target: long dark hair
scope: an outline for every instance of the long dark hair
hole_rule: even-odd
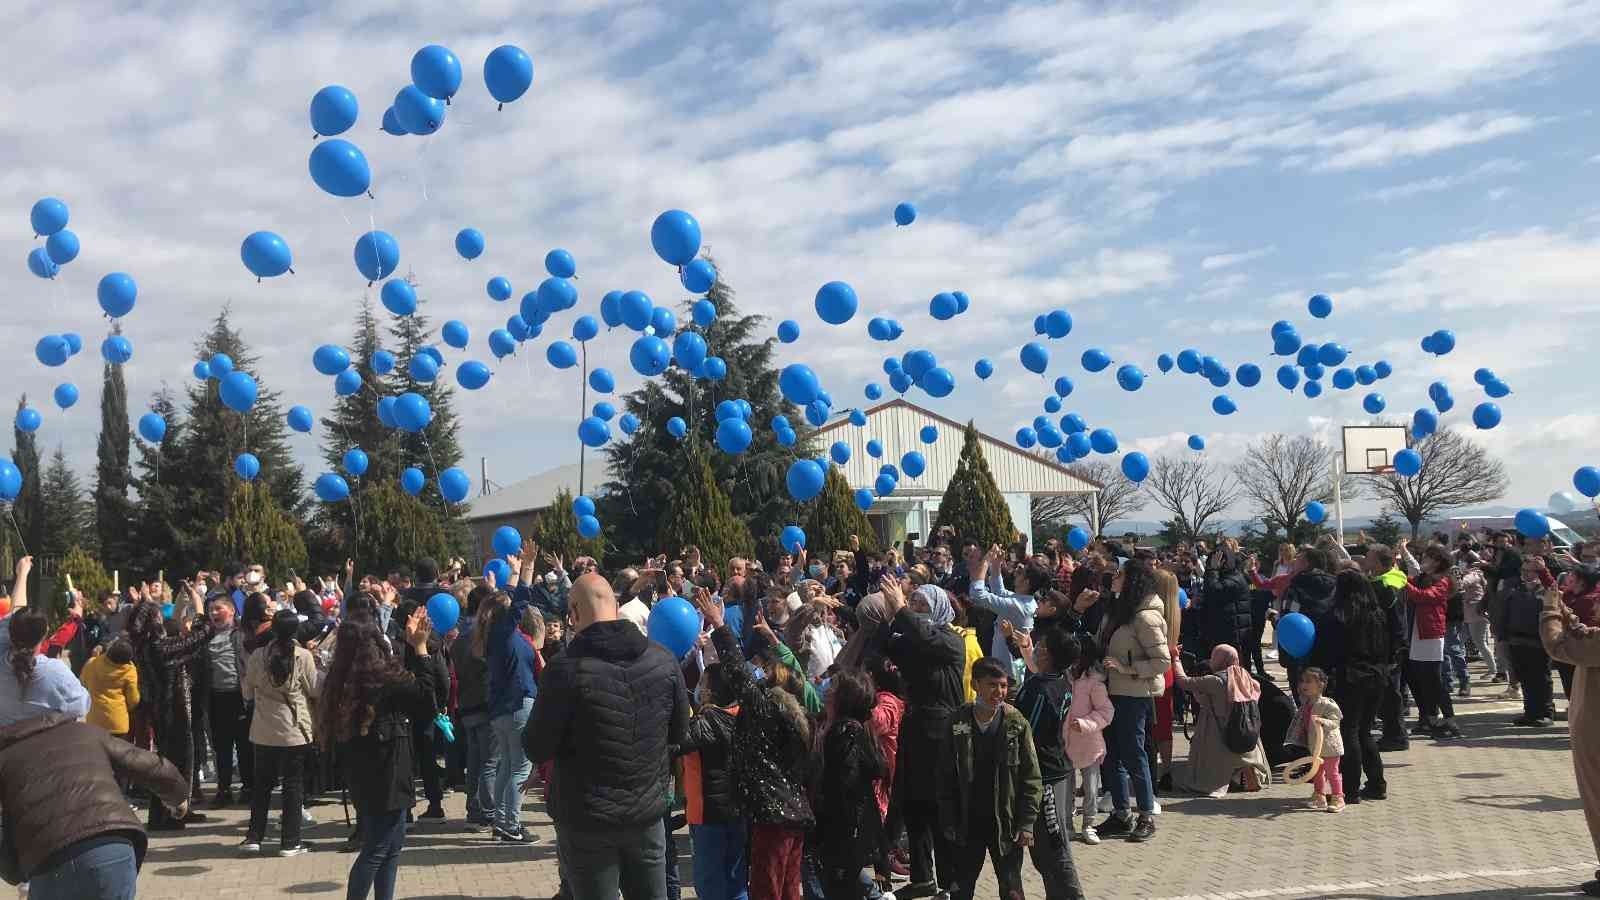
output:
[[[166,632],[165,623],[159,604],[149,601],[136,604],[126,627],[125,632],[133,646],[136,654],[142,654],[146,647],[165,636]]]
[[[19,684],[24,687],[32,680],[35,674],[37,647],[47,634],[47,622],[43,613],[31,607],[24,607],[10,617],[8,628],[12,645],[9,656],[9,664]]]
[[[299,615],[289,610],[280,610],[273,619],[271,632],[272,638],[267,650],[267,663],[269,675],[275,685],[282,686],[288,680],[293,668],[296,646],[295,637],[299,627]]]
[[[1347,568],[1340,570],[1336,576],[1334,600],[1334,608],[1345,612],[1347,622],[1355,620],[1367,621],[1381,616],[1376,597],[1370,580],[1360,570]]]
[[[411,677],[400,665],[398,658],[389,651],[375,621],[363,618],[347,619],[339,626],[334,657],[329,669],[320,707],[322,731],[328,744],[351,740],[359,735],[365,735],[375,715],[375,705],[382,690],[392,683]]]
[[[1078,656],[1071,666],[1070,675],[1073,679],[1081,678],[1095,666],[1101,663],[1105,657],[1098,642],[1092,635],[1079,635],[1078,640]]]
[[[1135,558],[1127,561],[1122,568],[1123,588],[1113,599],[1107,609],[1103,633],[1108,634],[1131,621],[1140,604],[1153,595],[1159,595],[1152,564],[1146,560]]]
[[[345,605],[344,621],[362,620],[376,623],[378,604],[376,599],[370,592],[362,591],[348,598]]]

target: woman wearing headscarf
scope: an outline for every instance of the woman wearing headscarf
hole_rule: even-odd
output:
[[[886,627],[891,617],[882,593],[873,593],[865,596],[856,607],[857,627],[835,661],[839,669],[859,668],[870,669],[874,660],[884,654],[889,632]]]
[[[962,636],[951,627],[956,613],[947,593],[937,586],[925,584],[915,590],[908,605],[905,590],[911,583],[885,576],[879,585],[890,619],[886,653],[903,675],[907,696],[907,711],[901,722],[893,806],[906,826],[910,848],[911,889],[934,888],[936,850],[945,843],[938,824],[936,772],[951,714],[964,703],[963,681],[965,652]],[[946,851],[938,851],[939,867],[947,869],[955,859]],[[951,873],[947,871],[938,883],[947,883]]]
[[[1232,703],[1259,702],[1261,689],[1254,677],[1241,666],[1238,651],[1229,644],[1219,644],[1213,649],[1210,661],[1210,674],[1189,676],[1178,661],[1175,684],[1193,696],[1196,705],[1194,726],[1187,762],[1174,767],[1174,785],[1180,789],[1217,797],[1225,794],[1242,769],[1246,790],[1255,790],[1270,780],[1270,768],[1259,739],[1248,753],[1236,753],[1225,744],[1223,734]]]

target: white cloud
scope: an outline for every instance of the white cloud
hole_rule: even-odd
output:
[[[1526,169],[1526,164],[1516,160],[1504,159],[1494,159],[1462,172],[1411,181],[1368,192],[1365,196],[1383,203],[1433,193],[1447,191],[1494,177],[1519,173]]]
[[[1200,263],[1201,270],[1213,270],[1227,268],[1265,257],[1276,251],[1273,245],[1235,253],[1210,255],[1203,257]]]

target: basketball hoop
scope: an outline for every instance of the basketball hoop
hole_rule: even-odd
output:
[[[1390,474],[1394,472],[1394,465],[1377,465],[1372,467],[1369,473],[1375,475]]]

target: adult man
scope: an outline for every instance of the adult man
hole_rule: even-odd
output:
[[[569,598],[575,635],[564,652],[548,665],[523,740],[527,755],[533,762],[555,761],[549,808],[556,825],[562,872],[574,900],[610,900],[620,893],[628,900],[661,900],[666,897],[666,838],[663,821],[671,796],[670,747],[684,742],[688,723],[688,702],[678,662],[661,646],[651,642],[620,617],[614,592],[602,576],[592,573],[577,580]]]
[[[248,720],[240,686],[247,658],[241,631],[235,627],[235,610],[230,597],[220,596],[210,602],[208,615],[214,629],[206,647],[204,670],[208,687],[207,695],[210,741],[217,768],[217,791],[211,807],[220,809],[233,803],[232,781],[234,753],[238,753],[242,786],[248,799],[252,772],[252,746],[248,738]]]
[[[1408,580],[1405,574],[1398,568],[1393,550],[1383,544],[1370,544],[1363,559],[1365,571],[1372,584],[1379,606],[1389,615],[1398,615],[1402,623],[1401,633],[1409,635],[1411,628],[1411,606],[1403,601],[1402,595]],[[1406,646],[1404,640],[1396,650],[1395,664],[1390,673],[1388,686],[1380,703],[1379,716],[1383,724],[1383,736],[1378,746],[1381,752],[1402,752],[1409,748],[1409,740],[1404,723],[1404,675],[1403,654],[1399,651]]]

